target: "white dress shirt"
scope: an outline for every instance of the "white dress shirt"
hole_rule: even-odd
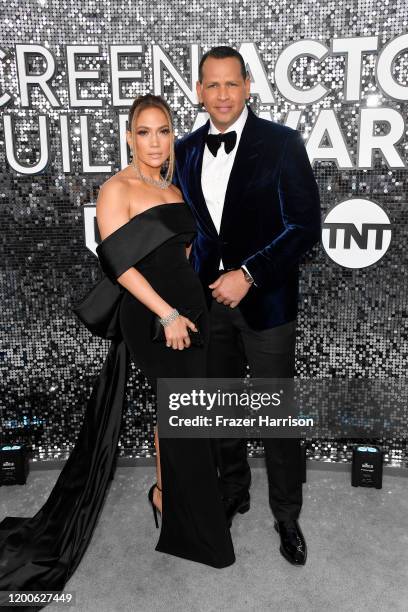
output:
[[[210,214],[217,231],[219,234],[225,198],[228,183],[243,129],[248,115],[248,111],[245,105],[243,111],[237,119],[225,132],[236,131],[237,135],[237,140],[234,148],[228,155],[225,151],[224,143],[221,143],[216,156],[213,156],[207,145],[205,145],[202,168],[201,183],[203,194]],[[210,125],[209,134],[217,134],[221,132],[215,126],[210,117]],[[221,259],[220,264],[220,270],[224,269],[223,263]]]

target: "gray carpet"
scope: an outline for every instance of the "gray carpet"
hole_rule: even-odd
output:
[[[265,469],[256,467],[252,469],[252,506],[250,512],[236,517],[231,529],[237,560],[233,566],[219,570],[154,551],[158,535],[145,494],[155,478],[154,467],[118,467],[91,543],[81,563],[65,588],[76,593],[76,605],[72,607],[48,605],[45,609],[51,612],[64,610],[108,612],[144,612],[275,611],[340,612],[374,610],[408,612],[408,478],[384,474],[383,489],[355,488],[350,485],[350,474],[345,471],[308,469],[308,481],[304,486],[304,504],[299,522],[308,543],[308,560],[304,567],[293,567],[279,553],[279,537],[273,528],[272,518],[267,502],[267,486]],[[26,486],[1,487],[0,520],[6,515],[32,515],[44,502],[58,475],[58,470],[31,471]]]

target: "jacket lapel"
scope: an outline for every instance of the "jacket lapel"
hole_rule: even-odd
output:
[[[234,213],[237,209],[243,196],[247,190],[254,176],[257,165],[262,158],[263,141],[258,130],[258,119],[251,109],[248,107],[248,116],[243,129],[229,179],[225,197],[220,229],[220,236],[226,227],[234,219]]]
[[[191,192],[193,195],[192,200],[192,204],[195,209],[197,214],[210,235],[214,235],[218,237],[218,233],[215,227],[206,204],[201,184],[201,177],[205,143],[210,124],[208,120],[197,132],[197,138],[191,153],[190,163],[187,163],[186,166],[189,170],[189,176],[192,186]]]

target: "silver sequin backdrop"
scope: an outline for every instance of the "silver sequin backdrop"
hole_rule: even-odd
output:
[[[401,1],[291,1],[203,0],[162,2],[25,1],[1,0],[0,41],[0,154],[1,158],[0,219],[1,262],[0,291],[1,420],[3,441],[25,440],[32,444],[34,459],[65,458],[74,442],[82,420],[86,400],[106,354],[108,344],[89,335],[69,309],[100,276],[94,249],[94,206],[100,184],[127,163],[124,133],[127,110],[134,96],[151,91],[162,93],[173,107],[178,136],[189,131],[202,120],[192,93],[200,55],[215,44],[229,44],[243,51],[252,79],[252,109],[261,115],[296,128],[304,135],[321,192],[323,217],[343,200],[364,199],[375,203],[386,213],[392,229],[392,241],[383,256],[373,265],[351,268],[338,264],[320,245],[302,261],[296,369],[299,377],[344,377],[393,378],[405,376],[407,353],[407,276],[406,127],[408,84],[408,5]],[[141,373],[131,366],[119,454],[140,457],[151,456],[154,398]],[[308,452],[317,459],[346,462],[350,457],[350,441],[314,441]],[[403,439],[383,440],[388,464],[405,464],[407,457]],[[255,441],[249,445],[251,455],[263,454]]]

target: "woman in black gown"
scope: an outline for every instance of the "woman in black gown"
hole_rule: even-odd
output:
[[[207,311],[202,285],[187,258],[188,246],[195,234],[195,220],[177,188],[170,183],[174,161],[173,130],[170,112],[166,102],[159,96],[148,95],[136,98],[129,112],[128,142],[133,152],[133,162],[104,183],[100,190],[97,205],[97,219],[102,241],[96,249],[105,276],[74,310],[93,333],[112,340],[108,354],[87,404],[85,418],[75,445],[47,501],[33,518],[8,517],[0,523],[0,591],[45,590],[61,591],[79,563],[91,539],[115,465],[115,452],[119,436],[129,354],[154,388],[159,377],[205,377],[209,328]],[[157,487],[152,487],[152,505],[162,513],[161,530],[156,550],[217,567],[226,567],[236,560],[226,519],[209,439],[158,439],[156,434],[157,466]],[[158,315],[162,320],[165,342],[152,342],[152,322]],[[198,347],[189,339],[198,327],[205,344]],[[168,163],[166,179],[161,178],[162,163]],[[39,610],[44,604],[27,606],[24,610]],[[189,314],[190,319],[174,310]]]

